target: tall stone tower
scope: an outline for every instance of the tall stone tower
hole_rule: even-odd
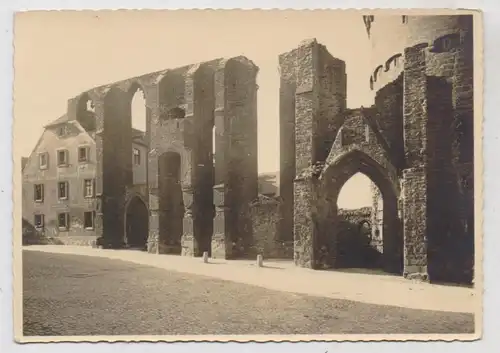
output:
[[[280,55],[281,78],[280,83],[280,149],[281,153],[280,180],[280,195],[284,201],[281,212],[280,235],[282,241],[293,240],[295,244],[294,257],[295,263],[301,266],[313,268],[317,266],[318,254],[310,250],[317,248],[316,230],[310,215],[313,211],[313,201],[311,195],[313,194],[312,171],[326,160],[343,119],[346,107],[346,83],[345,62],[332,56],[324,46],[314,39],[302,41],[296,49]]]
[[[472,16],[362,16],[371,43],[372,61],[372,73],[368,79],[371,88],[375,93],[375,105],[377,109],[380,129],[391,151],[394,163],[402,177],[401,207],[403,221],[405,249],[404,270],[406,276],[420,276],[438,280],[440,276],[447,277],[454,273],[461,273],[465,277],[472,277],[474,220],[473,199],[473,51]]]

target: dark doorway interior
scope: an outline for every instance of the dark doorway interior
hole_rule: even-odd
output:
[[[140,198],[136,196],[130,202],[127,209],[126,218],[126,242],[128,247],[142,250],[146,250],[147,246],[148,232],[148,211],[146,206]]]

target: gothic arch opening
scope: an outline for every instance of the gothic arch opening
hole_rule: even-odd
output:
[[[158,187],[159,199],[159,209],[160,215],[159,220],[160,224],[159,235],[159,240],[160,246],[164,249],[163,253],[177,254],[181,254],[181,238],[183,230],[184,204],[180,177],[181,173],[181,155],[176,152],[166,152],[158,157],[158,173],[159,183]]]
[[[147,131],[148,129],[148,110],[146,104],[146,97],[143,89],[139,84],[135,83],[129,90],[130,106],[131,141],[130,152],[131,150],[132,175],[132,184],[136,185],[140,184],[145,185],[147,182],[147,177],[148,169],[147,165],[148,147]]]
[[[143,89],[138,85],[133,85],[130,91],[131,99],[131,118],[132,128],[139,131],[145,133],[147,124],[147,112],[145,95]]]
[[[369,177],[362,173],[357,172],[348,179],[341,188],[339,194],[337,201],[337,212],[336,259],[337,267],[372,268],[378,268],[382,266],[383,244],[382,232],[383,224],[383,219],[380,215],[379,205],[378,201],[381,200],[379,188],[373,183]]]
[[[134,196],[129,202],[126,208],[125,223],[125,242],[127,247],[136,249],[145,250],[147,249],[149,214],[146,204],[138,196]]]
[[[329,166],[321,178],[323,182],[320,196],[324,198],[322,204],[324,208],[322,224],[323,238],[327,245],[333,266],[337,268],[377,268],[388,272],[401,274],[403,270],[403,237],[401,223],[398,213],[398,188],[389,178],[387,170],[363,152],[357,151],[347,153]],[[371,201],[369,207],[346,210],[339,207],[339,197],[342,189],[353,176],[359,177],[359,172],[371,181],[372,185],[367,187]],[[359,198],[359,194],[352,197]],[[368,224],[371,229],[367,230]]]

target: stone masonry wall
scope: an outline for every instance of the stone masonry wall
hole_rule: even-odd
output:
[[[463,118],[472,116],[472,61],[462,66],[457,66],[465,51],[471,55],[471,17],[462,17],[458,22],[456,30],[437,38],[432,42],[409,48],[405,51],[405,120],[404,124],[405,138],[406,170],[404,171],[405,207],[403,212],[405,221],[406,273],[427,272],[422,275],[436,281],[446,280],[471,282],[473,243],[469,238],[466,225],[470,219],[466,214],[468,205],[473,205],[473,199],[464,197],[463,179],[471,180],[466,176],[471,171],[459,161],[464,154],[471,156],[473,148],[470,137],[473,133],[472,118]],[[457,110],[461,102],[466,102],[463,116]],[[414,188],[424,188],[426,194],[417,199],[421,191]],[[417,202],[421,202],[420,206],[411,206]],[[413,210],[414,207],[421,207],[420,211]],[[470,157],[463,159],[471,161]]]
[[[342,123],[342,118],[345,107],[345,91],[346,87],[345,66],[341,60],[333,58],[322,45],[318,44],[315,40],[302,42],[296,50],[280,56],[280,64],[282,68],[282,96],[287,97],[281,111],[281,121],[287,123],[281,132],[291,134],[284,139],[294,139],[295,145],[291,147],[295,154],[295,171],[291,173],[295,178],[293,200],[294,206],[293,215],[295,248],[294,261],[301,266],[314,268],[318,265],[317,258],[316,239],[314,223],[314,176],[308,171],[315,165],[325,160],[336,132]],[[282,194],[285,204],[292,201],[290,190],[289,179],[281,179]],[[290,167],[293,163],[287,163],[292,158],[290,154],[285,154],[285,167]],[[289,225],[290,215],[285,213],[283,217],[285,225]],[[291,98],[291,88],[295,88],[295,99]],[[295,109],[293,121],[291,111],[292,101]],[[289,72],[295,72],[295,81],[293,85],[293,75]],[[284,206],[282,211],[287,212],[289,208]]]
[[[280,240],[279,233],[280,207],[282,203],[280,199],[259,195],[258,199],[254,200],[250,205],[252,218],[253,236],[253,243],[251,249],[248,254],[251,258],[259,254],[268,259],[277,258],[293,258],[293,242]]]

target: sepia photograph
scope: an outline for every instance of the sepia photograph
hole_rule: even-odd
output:
[[[38,11],[16,12],[14,20],[14,325],[16,342],[175,341],[219,341],[476,340],[482,335],[482,66],[482,16],[477,10],[156,10]]]

